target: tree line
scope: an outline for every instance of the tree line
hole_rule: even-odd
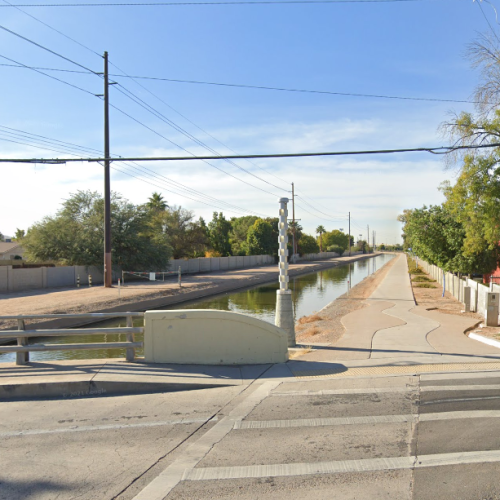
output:
[[[419,209],[406,210],[398,217],[403,224],[404,246],[425,260],[448,271],[466,274],[475,273],[487,274],[494,270],[499,263],[500,220],[500,50],[497,40],[483,36],[470,45],[468,54],[474,67],[481,71],[481,78],[474,95],[475,111],[456,113],[442,125],[442,130],[456,146],[465,146],[471,149],[457,150],[447,156],[447,167],[457,169],[456,183],[445,182],[439,187],[446,200],[441,205],[425,206]],[[489,147],[474,149],[477,145]]]
[[[227,219],[222,212],[214,212],[212,220],[207,223],[201,216],[197,220],[193,212],[180,206],[170,206],[160,193],[153,193],[145,204],[135,205],[117,193],[112,193],[111,206],[112,246],[112,260],[114,265],[130,270],[165,270],[170,259],[264,254],[278,256],[278,218],[261,218],[254,216],[235,217]],[[21,242],[28,260],[36,262],[54,262],[61,265],[101,265],[104,239],[104,201],[100,193],[89,191],[78,191],[63,202],[60,208],[54,216],[47,216],[31,226],[27,231],[17,230],[16,237]],[[300,224],[296,223],[289,226],[289,254],[292,254],[292,232],[295,228],[298,254],[316,253],[320,251],[332,251],[341,254],[349,247],[349,236],[338,230],[326,231],[323,226],[318,226],[316,237],[306,234]],[[366,242],[360,242],[360,249],[368,249]],[[352,236],[350,244],[354,247]]]

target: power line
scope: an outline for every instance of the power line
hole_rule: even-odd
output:
[[[143,175],[147,175],[162,183],[168,182],[174,185],[175,188],[183,190],[196,196],[200,196],[211,203],[200,200],[166,187],[163,185],[151,184],[161,189],[178,195],[196,202],[217,208],[230,211],[267,217],[267,215],[240,207],[216,198],[188,187],[180,183],[153,171],[137,163],[130,165],[126,162],[120,162],[119,155],[113,155],[121,167],[134,169]],[[83,150],[89,152],[100,151],[95,149],[81,146],[51,138],[0,125],[0,134],[10,134],[10,138],[0,138],[2,140],[41,149],[51,150],[51,151],[68,153],[74,156],[80,155]],[[143,178],[135,177],[138,179],[145,181]],[[20,140],[12,140],[13,137]],[[31,142],[19,142],[28,140]],[[123,170],[115,170],[125,173]],[[60,151],[64,149],[68,151]]]
[[[413,148],[395,149],[373,150],[346,151],[326,152],[294,153],[262,154],[214,156],[164,157],[122,157],[120,161],[177,161],[210,160],[236,159],[255,158],[287,158],[310,157],[337,156],[367,155],[372,154],[391,154],[415,152],[426,152],[434,154],[446,154],[453,151],[462,150],[482,149],[487,148],[500,147],[500,143],[491,143],[477,145],[449,146]],[[95,162],[99,162],[104,161],[104,158],[89,158],[73,159],[69,158],[45,159],[10,159],[0,158],[0,162],[25,163],[41,163],[48,162],[52,163],[56,162],[60,163],[80,161]]]
[[[29,69],[45,76],[49,78],[69,86],[96,97],[95,94],[83,88],[56,77],[34,68],[30,67],[12,59],[0,54],[0,57],[6,60],[10,61],[19,65],[24,68]]]
[[[169,82],[227,87],[277,91],[296,93],[305,93],[329,95],[337,96],[370,98],[412,101],[437,102],[443,102],[473,104],[477,104],[479,102],[470,100],[458,99],[434,98],[428,98],[408,96],[395,96],[383,94],[374,94],[354,93],[308,89],[299,89],[283,87],[264,86],[245,84],[238,84],[219,82],[213,82],[198,80],[193,80],[173,79],[158,77],[131,75],[109,74],[114,78],[123,78],[138,79]],[[55,68],[39,67],[31,67],[23,65],[21,68],[74,73],[87,74],[90,72]],[[18,66],[6,64],[0,64],[0,66],[18,67]],[[175,111],[189,121],[187,118],[172,108]],[[204,131],[195,124],[191,122],[194,125]]]
[[[142,126],[148,129],[155,134],[170,142],[176,146],[192,155],[184,158],[204,160],[203,161],[210,159],[224,159],[224,156],[200,157],[195,155],[186,150],[150,127],[134,117],[112,104],[110,106],[131,119]],[[271,195],[278,196],[271,192],[267,191],[252,184],[231,174],[227,172],[221,168],[214,165],[210,163],[206,163],[216,169],[231,177],[252,187]],[[139,158],[128,159],[124,159],[124,161],[143,161],[143,159],[139,157]],[[102,158],[98,161],[104,161]]]
[[[101,74],[93,71],[77,62],[42,45],[13,31],[0,25],[0,28],[32,44],[82,68],[89,72],[101,77]],[[168,120],[169,124],[175,125],[174,123],[167,119],[153,108],[129,91],[127,91],[134,99],[138,103],[143,107],[157,116],[161,115],[162,118]],[[138,120],[134,119],[132,116],[113,105],[113,107],[135,121],[186,152],[191,153],[169,139],[155,131]],[[95,95],[79,87],[47,74],[41,71],[30,68],[39,73],[93,95]],[[278,196],[274,193],[271,193],[240,179],[239,180],[251,186],[274,196]],[[271,185],[271,184],[246,170],[231,162],[232,164],[263,181]],[[226,172],[218,167],[211,165],[215,168],[226,174],[238,179],[238,178]],[[11,59],[1,56],[6,59],[27,68],[27,66]],[[180,126],[177,130],[185,132]],[[192,139],[196,141],[195,137],[189,134]],[[204,146],[200,141],[197,142],[201,145]],[[210,151],[215,152],[206,146]],[[126,90],[125,87],[121,86]],[[280,188],[273,185],[274,187]]]
[[[248,84],[240,84],[204,81],[193,80],[173,79],[159,77],[139,76],[129,76],[131,78],[159,81],[163,81],[175,83],[182,83],[204,85],[228,87],[253,89],[262,90],[267,90],[298,93],[306,93],[321,94],[341,96],[374,98],[385,99],[419,101],[442,102],[467,103],[475,104],[475,101],[450,99],[396,96],[377,94],[352,93],[346,92],[328,91],[309,89],[303,89],[280,87],[252,85]],[[118,77],[121,75],[112,75]]]
[[[285,0],[281,1],[275,0],[258,0],[254,1],[229,1],[195,2],[157,2],[139,3],[135,2],[123,3],[66,3],[40,4],[16,4],[11,7],[105,7],[144,7],[167,6],[185,6],[208,5],[250,5],[254,4],[258,5],[275,4],[333,4],[356,3],[363,3],[367,4],[374,3],[410,3],[419,2],[425,0]],[[9,7],[9,5],[0,5],[0,7]]]
[[[66,38],[85,49],[102,58],[102,55],[96,52],[87,46],[78,41],[46,23],[38,18],[24,11],[17,5],[11,3],[6,0],[3,0],[4,3],[12,7],[41,24],[53,31]],[[5,7],[4,5],[0,5],[0,7]]]
[[[1,25],[0,24],[0,29],[1,29],[29,43],[34,45],[39,48],[46,51],[83,69],[100,77],[102,77],[102,74],[98,73],[75,61],[36,42],[28,38]],[[0,7],[6,7],[6,5],[0,5]]]
[[[125,77],[129,78],[140,87],[151,95],[178,115],[202,132],[221,145],[226,148],[233,153],[238,154],[238,153],[225,144],[201,127],[187,117],[169,104],[168,103],[139,82],[133,77],[129,75],[115,64],[111,62],[109,63],[118,69]],[[248,160],[245,160],[249,163],[263,171],[271,175],[277,179],[287,184],[289,182],[281,178],[261,167],[255,163]],[[275,187],[282,189],[277,186],[272,185]],[[121,75],[113,75],[118,77]],[[172,121],[167,119],[170,123]],[[124,88],[122,84],[120,86]],[[237,164],[236,166],[240,168]],[[177,124],[174,125],[177,127]],[[198,140],[194,138],[196,141]]]
[[[126,92],[125,95],[152,114],[176,130],[192,140],[200,146],[221,157],[223,157],[219,153],[198,139],[161,113],[134,94],[120,85]],[[226,159],[230,164],[263,182],[271,186],[281,190],[282,188],[267,181],[231,161]],[[178,145],[176,146],[190,154],[193,153]],[[117,90],[123,93],[119,87]],[[251,185],[256,188],[261,189],[256,186]],[[269,193],[277,196],[274,193]]]

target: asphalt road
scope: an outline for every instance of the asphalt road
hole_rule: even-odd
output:
[[[0,498],[5,500],[36,499],[195,499],[282,500],[339,498],[343,499],[492,500],[500,498],[500,372],[465,372],[398,376],[272,380],[255,382],[251,385],[162,394],[86,399],[33,401],[2,403],[0,407]]]

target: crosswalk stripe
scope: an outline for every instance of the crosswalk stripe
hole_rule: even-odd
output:
[[[350,417],[317,418],[301,419],[281,420],[259,421],[237,421],[234,426],[234,430],[255,429],[284,428],[331,426],[393,423],[415,422],[460,419],[487,418],[500,418],[500,410],[479,410],[475,411],[459,411],[435,413],[421,414],[368,416]]]
[[[270,395],[274,397],[293,396],[308,396],[331,395],[369,394],[400,393],[415,391],[420,390],[420,392],[460,391],[483,390],[500,390],[500,385],[496,384],[488,385],[469,385],[429,386],[423,386],[419,388],[415,385],[408,385],[404,387],[362,388],[344,389],[328,389],[316,391],[307,390],[297,391],[290,391],[274,392]]]
[[[500,450],[492,450],[490,451],[466,452],[415,456],[352,460],[311,463],[279,464],[225,467],[198,468],[186,470],[182,478],[183,480],[194,481],[273,477],[295,476],[321,474],[355,473],[390,470],[423,468],[450,465],[458,465],[478,463],[500,462]]]

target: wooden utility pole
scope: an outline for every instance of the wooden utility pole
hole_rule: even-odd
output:
[[[294,191],[294,184],[292,181],[292,216],[293,232],[292,230],[293,238],[293,243],[292,248],[293,246],[293,251],[292,262],[295,262],[296,248],[296,243],[297,245],[296,238],[296,228],[295,213],[295,209],[294,198],[295,200]]]
[[[109,135],[109,89],[108,66],[108,53],[104,51],[104,159],[105,157],[104,166],[104,287],[112,287],[112,270],[111,247],[111,205],[110,178],[110,158]]]

